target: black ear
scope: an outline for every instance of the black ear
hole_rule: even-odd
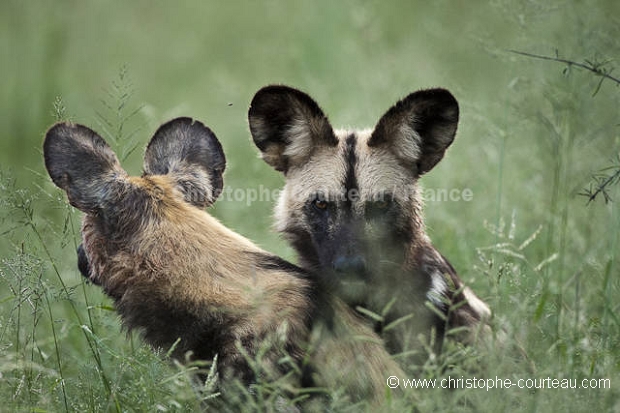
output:
[[[50,176],[55,184],[66,192],[70,203],[77,208],[87,213],[94,213],[100,208],[113,189],[111,183],[120,176],[125,176],[125,172],[123,171],[115,154],[105,141],[95,132],[87,127],[81,125],[68,123],[58,123],[50,128],[46,134],[43,147],[45,165]]]
[[[255,144],[261,150],[263,159],[277,170],[285,172],[291,167],[304,161],[318,145],[331,146],[336,146],[338,141],[328,120],[316,102],[308,95],[298,90],[289,87],[276,85],[265,87],[258,91],[252,100],[248,115],[250,130]]]
[[[152,175],[171,175],[175,179],[178,188],[184,194],[186,201],[200,208],[206,207],[215,201],[223,189],[223,174],[226,162],[222,146],[213,132],[202,123],[186,117],[174,119],[164,124],[157,130],[146,149],[144,164],[144,173]]]
[[[371,148],[386,145],[402,160],[416,168],[418,175],[424,174],[433,168],[442,158],[446,150],[454,140],[458,122],[459,112],[458,103],[451,93],[444,89],[429,89],[415,92],[395,104],[379,121],[368,143]]]

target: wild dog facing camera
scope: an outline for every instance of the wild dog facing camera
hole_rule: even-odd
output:
[[[435,336],[438,350],[446,329],[463,326],[477,330],[490,315],[489,308],[464,285],[451,265],[433,246],[425,231],[418,180],[441,160],[455,137],[459,115],[458,103],[452,94],[444,89],[421,90],[410,94],[391,107],[371,129],[353,130],[333,129],[327,117],[316,102],[304,92],[285,86],[276,85],[262,88],[254,96],[248,114],[251,134],[265,161],[285,175],[285,186],[276,207],[276,227],[298,252],[301,266],[324,276],[324,283],[354,308],[360,306],[385,317],[377,328],[400,320],[398,326],[385,334],[388,346],[394,353],[421,348],[418,337],[423,332],[427,345]],[[427,301],[439,311],[428,310]]]

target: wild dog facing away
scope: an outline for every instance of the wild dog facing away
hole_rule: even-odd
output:
[[[261,374],[281,375],[287,370],[281,359],[290,357],[307,373],[298,380],[333,389],[343,388],[352,401],[367,398],[377,402],[385,397],[385,377],[402,373],[384,348],[380,339],[347,305],[320,291],[313,275],[261,249],[245,238],[228,229],[202,209],[214,202],[222,189],[225,160],[221,145],[212,131],[201,123],[188,118],[177,118],[158,128],[146,149],[143,176],[130,176],[122,169],[114,152],[98,134],[85,126],[68,123],[55,124],[47,133],[44,143],[45,165],[54,183],[66,192],[70,203],[84,213],[82,228],[83,246],[79,252],[79,269],[112,298],[125,326],[130,330],[138,330],[149,345],[167,350],[180,338],[172,355],[182,361],[188,351],[197,359],[211,360],[217,353],[221,381],[237,378],[248,384],[257,377],[243,353],[255,358],[261,350]]]
[[[446,89],[419,90],[398,102],[383,115],[372,130],[334,130],[318,104],[307,94],[287,86],[268,86],[256,92],[249,110],[249,125],[253,139],[268,164],[284,174],[286,181],[275,211],[276,227],[298,252],[301,266],[324,277],[324,282],[353,308],[362,307],[384,317],[377,329],[382,330],[389,350],[394,353],[420,349],[419,334],[424,332],[426,342],[433,342],[429,335],[436,331],[435,350],[440,349],[442,338],[447,329],[463,326],[472,328],[463,340],[469,341],[481,326],[484,330],[491,311],[460,279],[448,260],[435,249],[426,233],[422,217],[422,202],[417,184],[419,177],[432,169],[442,158],[455,136],[459,113],[457,101]]]

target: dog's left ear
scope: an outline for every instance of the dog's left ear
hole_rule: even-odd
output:
[[[62,189],[66,192],[71,205],[86,213],[95,214],[106,207],[110,202],[114,202],[118,196],[118,190],[127,175],[121,167],[117,157],[105,140],[94,131],[83,125],[62,122],[54,125],[47,131],[43,145],[44,160],[46,168],[55,185]]]
[[[451,93],[444,89],[431,89],[414,92],[398,102],[384,114],[376,126],[367,144],[371,147],[387,146],[402,160],[416,169],[417,175],[421,175],[431,170],[443,157],[446,150],[454,140],[459,116],[459,109],[457,101]]]
[[[164,124],[157,130],[146,149],[144,164],[144,173],[148,175],[168,175],[172,176],[178,188],[184,195],[186,201],[200,208],[212,205],[223,190],[223,173],[225,169],[226,162],[222,146],[214,133],[201,122],[185,117],[174,119]]]

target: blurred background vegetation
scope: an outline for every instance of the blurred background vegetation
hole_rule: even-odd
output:
[[[139,174],[143,147],[159,124],[176,116],[192,116],[208,124],[222,141],[228,160],[225,185],[232,188],[281,188],[284,179],[259,159],[247,129],[247,109],[254,92],[268,83],[283,83],[305,90],[319,102],[335,127],[370,127],[398,99],[417,89],[438,86],[450,89],[461,103],[461,118],[457,139],[442,163],[422,180],[425,188],[472,189],[471,202],[427,202],[425,214],[431,238],[482,298],[489,302],[511,340],[523,347],[524,358],[512,364],[499,348],[484,357],[493,368],[485,374],[509,377],[611,378],[611,390],[465,391],[428,393],[421,409],[450,409],[457,405],[473,411],[516,409],[527,411],[620,411],[620,290],[619,271],[620,195],[616,186],[610,189],[611,203],[598,199],[586,206],[587,198],[579,195],[601,169],[613,165],[620,149],[620,87],[574,66],[529,58],[509,51],[516,50],[595,64],[604,70],[620,69],[620,3],[612,0],[561,1],[503,0],[466,2],[438,1],[189,1],[5,1],[0,2],[0,190],[0,368],[2,411],[140,411],[188,409],[200,406],[182,371],[161,362],[135,340],[127,340],[108,301],[95,287],[84,285],[76,269],[75,247],[79,239],[79,213],[66,206],[63,194],[52,185],[42,165],[41,142],[46,130],[58,117],[85,124],[100,132],[122,156],[128,172]],[[270,228],[273,203],[223,200],[212,210],[225,224],[285,258],[294,259],[291,249]]]

